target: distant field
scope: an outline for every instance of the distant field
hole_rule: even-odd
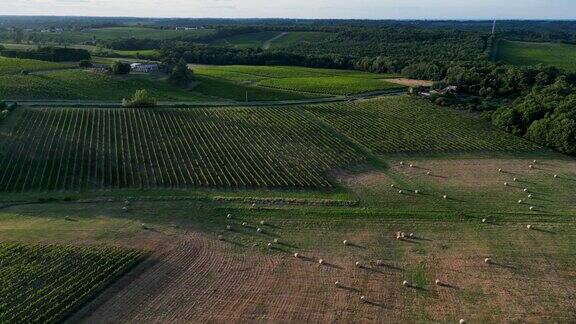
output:
[[[497,56],[497,60],[500,60],[510,64],[521,66],[543,64],[553,66],[571,71],[576,71],[576,45],[553,43],[540,43],[518,42],[502,40],[499,44]]]
[[[203,97],[199,95],[174,87],[162,81],[136,76],[118,77],[79,70],[68,70],[26,75],[10,75],[0,76],[0,97],[10,99],[54,99],[77,100],[119,100],[129,97],[138,89],[148,89],[158,100],[196,100]]]
[[[292,109],[255,107],[250,108],[176,109],[97,109],[22,108],[13,117],[13,128],[2,130],[0,154],[3,158],[0,170],[0,191],[15,191],[76,189],[137,188],[180,188],[203,187],[235,188],[244,187],[269,188],[328,188],[332,186],[325,174],[327,170],[363,160],[363,156],[351,146],[300,111]]]
[[[312,43],[324,40],[334,34],[331,33],[320,32],[289,32],[288,34],[276,40],[271,43],[270,49],[281,49],[286,48],[303,43]]]
[[[386,98],[349,103],[339,103],[326,105],[308,106],[306,109],[365,147],[376,153],[408,153],[413,152],[432,153],[436,152],[529,151],[535,149],[535,145],[522,139],[500,131],[490,129],[487,124],[474,117],[466,117],[457,112],[435,106],[427,101],[407,97],[391,98]]]
[[[155,50],[143,50],[127,51],[115,50],[114,52],[118,55],[125,57],[140,58],[153,60],[158,59],[160,54],[159,51]]]
[[[217,40],[212,44],[221,46],[226,45],[232,46],[238,48],[259,48],[263,47],[266,41],[267,41],[282,33],[277,31],[266,31],[262,32],[259,32],[244,34],[237,35]]]
[[[59,63],[43,61],[23,59],[12,58],[0,57],[0,76],[8,74],[17,74],[23,71],[29,71],[29,72],[46,70],[59,69],[69,68],[70,65]]]
[[[195,74],[202,76],[208,76],[238,83],[257,85],[263,88],[274,88],[312,93],[336,95],[350,94],[396,88],[402,88],[402,86],[392,84],[379,79],[396,76],[389,74],[376,74],[350,70],[338,70],[302,67],[274,66],[206,66],[194,67]]]
[[[0,323],[48,323],[61,321],[99,291],[141,259],[143,255],[141,252],[91,248],[59,246],[50,245],[46,246],[0,243]]]
[[[286,91],[255,86],[247,84],[237,83],[217,78],[201,75],[197,76],[198,85],[193,88],[193,91],[206,96],[216,97],[238,101],[267,101],[290,100],[295,100],[322,97],[322,95],[317,95]]]
[[[64,41],[68,43],[79,44],[87,41],[100,40],[110,41],[111,40],[135,38],[140,39],[153,39],[157,40],[170,39],[181,37],[198,37],[208,35],[215,31],[211,29],[185,30],[160,29],[141,27],[109,27],[105,28],[88,29],[81,31],[68,31],[61,33],[36,33],[42,40],[57,43]]]

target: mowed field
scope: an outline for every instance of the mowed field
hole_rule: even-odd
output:
[[[30,72],[48,70],[54,70],[61,69],[70,68],[70,64],[66,64],[34,60],[12,58],[0,57],[0,76],[12,74],[16,74],[20,73],[24,71]]]
[[[405,88],[400,85],[386,82],[385,78],[397,77],[396,75],[386,74],[377,74],[348,70],[339,70],[297,67],[273,66],[197,66],[193,69],[198,75],[225,80],[233,83],[248,84],[262,88],[275,88],[285,90],[307,93],[333,95],[346,95],[378,91],[401,90]]]
[[[519,42],[503,40],[499,42],[498,49],[497,60],[514,65],[525,66],[541,64],[558,67],[572,72],[576,71],[576,45],[556,43],[541,43]]]

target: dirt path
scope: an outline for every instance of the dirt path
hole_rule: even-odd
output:
[[[264,42],[263,47],[264,50],[268,50],[271,46],[274,41],[279,39],[289,34],[289,32],[282,32],[282,33]]]

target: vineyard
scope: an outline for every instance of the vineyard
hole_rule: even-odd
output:
[[[576,71],[576,65],[573,63],[576,58],[576,46],[572,44],[552,43],[540,43],[520,42],[501,40],[498,45],[497,59],[510,64],[522,66],[525,65],[534,65],[543,64],[562,68],[568,71]]]
[[[299,110],[295,109],[257,107],[253,108],[227,108],[140,110],[132,109],[68,109],[20,108],[13,117],[18,119],[11,128],[3,131],[0,140],[1,165],[0,176],[0,191],[18,192],[36,190],[129,188],[249,187],[306,188],[321,188],[332,187],[324,172],[333,168],[361,161],[364,157],[351,146]]]
[[[127,77],[123,78],[77,70],[66,70],[26,75],[8,75],[0,76],[0,98],[18,99],[22,100],[29,99],[54,99],[77,100],[121,100],[132,95],[137,89],[146,89],[155,97],[160,100],[196,100],[203,97],[162,82],[142,77]]]
[[[484,122],[472,117],[468,117],[456,112],[437,107],[426,101],[407,97],[395,98],[391,97],[380,99],[349,103],[340,103],[305,107],[308,111],[346,135],[376,153],[423,152],[457,152],[466,151],[470,152],[493,151],[528,151],[536,149],[536,145],[522,139],[506,133],[490,129]]]
[[[141,251],[125,251],[117,249],[100,249],[84,247],[54,246],[41,246],[3,243],[0,246],[0,323],[47,323],[60,321],[72,312],[84,302],[139,261],[144,255]]]
[[[322,97],[321,95],[317,95],[285,91],[248,85],[232,82],[215,77],[202,76],[197,76],[198,84],[193,90],[202,95],[238,101],[262,101],[295,100]]]
[[[264,80],[258,83],[260,86],[281,89],[315,93],[319,93],[339,95],[345,95],[377,91],[397,89],[402,89],[403,87],[396,84],[389,83],[378,79],[372,79],[348,77],[335,76],[333,77],[312,77],[296,78],[270,79]]]
[[[65,64],[43,61],[24,59],[12,58],[0,57],[0,76],[12,74],[17,74],[23,71],[27,71],[29,72],[46,70],[57,69],[69,68],[70,66]],[[0,81],[0,85],[6,82],[4,81]]]

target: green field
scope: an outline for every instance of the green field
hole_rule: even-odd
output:
[[[60,109],[54,108],[40,109],[33,108],[19,110],[14,126],[2,136],[0,191],[56,190],[64,189],[146,188],[239,187],[304,187],[320,188],[333,186],[323,173],[332,168],[358,162],[364,158],[342,138],[331,136],[330,132],[298,110],[275,108],[237,108],[140,110],[126,109]]]
[[[35,71],[53,70],[60,69],[70,68],[70,64],[65,64],[52,62],[33,60],[12,58],[0,57],[0,76],[11,74],[18,74],[24,71],[32,72]]]
[[[538,43],[520,42],[501,40],[498,45],[498,52],[496,56],[497,60],[510,64],[521,66],[525,66],[541,64],[558,67],[570,71],[576,71],[576,64],[573,63],[576,61],[576,45],[556,43]]]
[[[272,42],[270,48],[271,50],[289,48],[296,45],[300,45],[308,43],[313,43],[324,40],[329,37],[333,35],[332,33],[322,32],[290,32],[282,37]]]
[[[391,97],[381,99],[350,103],[342,103],[305,107],[308,111],[373,152],[380,154],[387,153],[401,153],[418,152],[423,153],[446,152],[458,152],[529,151],[537,148],[534,144],[500,131],[490,129],[486,123],[477,118],[462,115],[457,112],[438,107],[424,100],[405,97],[396,98]]]
[[[125,272],[143,257],[143,253],[134,251],[124,251],[117,249],[105,249],[50,245],[46,246],[0,243],[0,323],[44,323],[59,322],[68,316],[86,301]]]
[[[38,36],[46,42],[57,43],[80,44],[88,41],[99,40],[109,41],[113,40],[134,38],[139,39],[152,39],[157,40],[172,39],[182,37],[190,38],[199,37],[211,34],[215,31],[211,29],[185,30],[163,29],[159,29],[143,27],[107,27],[103,28],[88,29],[81,31],[67,31],[60,33],[37,33]]]
[[[205,97],[172,86],[161,80],[152,79],[147,76],[132,75],[119,77],[79,70],[67,70],[25,75],[10,75],[0,76],[0,97],[7,99],[29,100],[46,99],[81,100],[120,100],[132,96],[137,89],[146,89],[159,100],[167,100],[186,101],[204,99]]]
[[[404,87],[389,83],[382,79],[396,76],[391,74],[375,74],[357,71],[300,67],[272,66],[244,66],[234,65],[232,66],[198,66],[193,68],[197,75],[211,77],[233,82],[237,84],[249,84],[263,88],[275,88],[283,90],[331,95],[343,95],[391,89],[400,89]]]
[[[259,32],[244,34],[237,35],[221,39],[219,39],[212,44],[216,45],[223,46],[225,45],[230,46],[237,48],[260,48],[264,46],[265,42],[277,36],[282,33],[275,31],[266,31],[262,32]]]

